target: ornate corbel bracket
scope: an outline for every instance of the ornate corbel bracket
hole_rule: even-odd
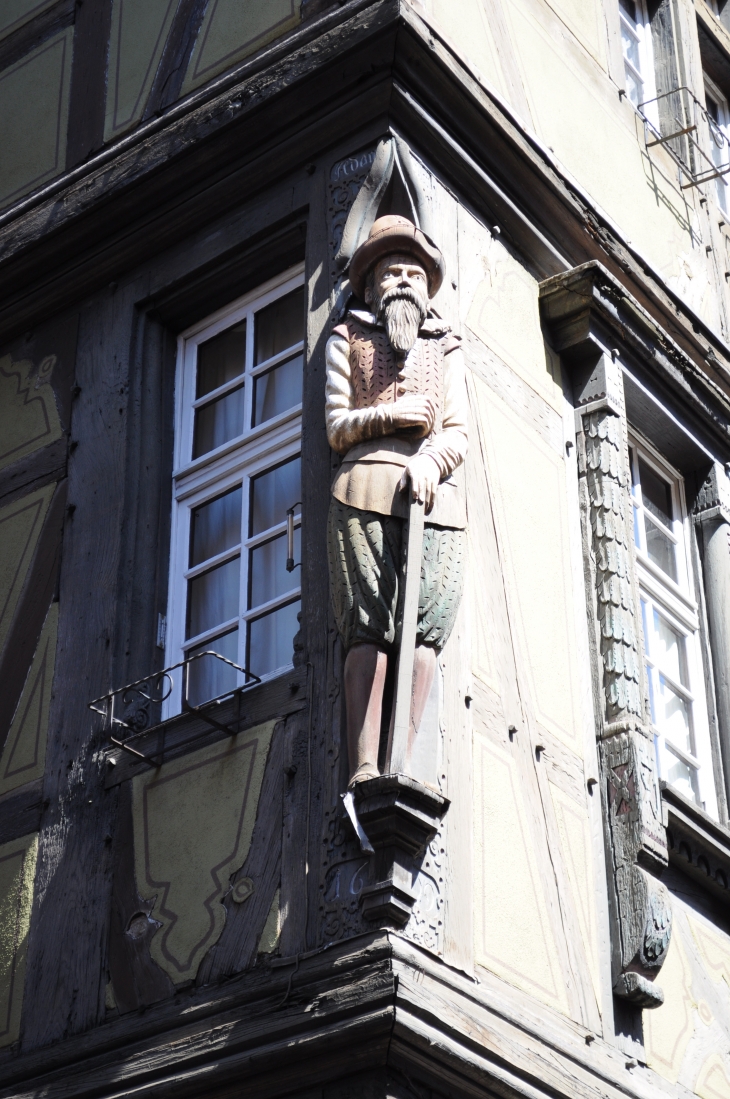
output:
[[[594,694],[607,862],[614,995],[645,1008],[660,1006],[665,997],[654,981],[666,957],[671,933],[671,911],[668,892],[657,877],[667,864],[667,842],[662,820],[653,739],[646,720],[646,694],[638,595],[634,564],[626,419],[622,373],[617,352],[611,348],[618,293],[612,277],[594,262],[541,284],[541,313],[554,346],[570,374],[576,419],[589,631],[593,661]]]

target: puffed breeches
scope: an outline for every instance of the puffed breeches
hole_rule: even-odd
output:
[[[397,640],[401,623],[407,541],[403,536],[406,524],[402,519],[352,507],[331,498],[327,538],[331,598],[337,625],[346,650],[358,643],[371,643],[386,649]],[[417,642],[442,650],[453,628],[462,594],[465,557],[466,531],[427,524],[424,530],[418,617]]]

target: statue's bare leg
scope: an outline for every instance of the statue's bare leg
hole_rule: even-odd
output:
[[[430,693],[436,669],[438,656],[436,649],[431,646],[417,645],[415,650],[412,703],[407,752],[407,767],[409,771],[411,758],[416,738]]]
[[[347,735],[350,773],[349,786],[361,779],[373,777],[379,774],[377,763],[379,748],[383,694],[387,669],[387,653],[374,644],[361,643],[353,646],[348,652],[345,663],[345,692],[347,716]]]

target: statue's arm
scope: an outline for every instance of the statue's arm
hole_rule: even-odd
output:
[[[349,356],[349,344],[346,338],[336,333],[330,337],[326,346],[327,377],[326,382],[326,422],[328,441],[333,450],[343,455],[356,444],[391,433],[394,429],[390,407],[383,405],[356,410]]]
[[[419,454],[426,454],[433,458],[439,468],[441,481],[449,476],[464,460],[466,456],[468,440],[468,406],[465,365],[461,348],[457,346],[444,358],[444,411],[442,431],[430,437],[420,449]]]

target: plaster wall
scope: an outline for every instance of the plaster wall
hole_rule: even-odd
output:
[[[484,85],[504,97],[528,131],[536,137],[570,180],[574,180],[593,203],[615,224],[623,237],[702,318],[719,332],[725,334],[724,243],[718,228],[723,216],[716,203],[715,186],[682,189],[676,165],[662,148],[646,149],[643,122],[627,98],[618,95],[624,84],[622,68],[616,73],[618,4],[601,0],[467,0],[456,13],[448,0],[428,0],[428,17],[458,53],[468,61]],[[677,11],[687,78],[698,97],[704,96],[692,5],[682,3]],[[699,203],[706,195],[707,207]]]
[[[469,537],[466,662],[449,660],[451,640],[445,651],[447,672],[470,684],[473,792],[473,958],[476,968],[490,971],[538,1001],[598,1032],[603,1028],[605,974],[605,887],[599,801],[588,793],[587,779],[597,773],[590,697],[575,460],[565,446],[573,431],[558,358],[545,343],[540,323],[537,280],[516,255],[420,167],[421,186],[430,204],[431,232],[446,250],[447,277],[435,305],[463,337],[470,403],[470,449],[466,467]],[[446,775],[449,796],[456,799],[463,788],[458,774]],[[447,888],[456,889],[453,873]]]
[[[666,1001],[658,1010],[644,1013],[644,1037],[647,1066],[666,1080],[684,1087],[705,1099],[725,1099],[730,1093],[730,940],[723,922],[675,893],[673,897],[674,923],[671,947],[661,975]]]

